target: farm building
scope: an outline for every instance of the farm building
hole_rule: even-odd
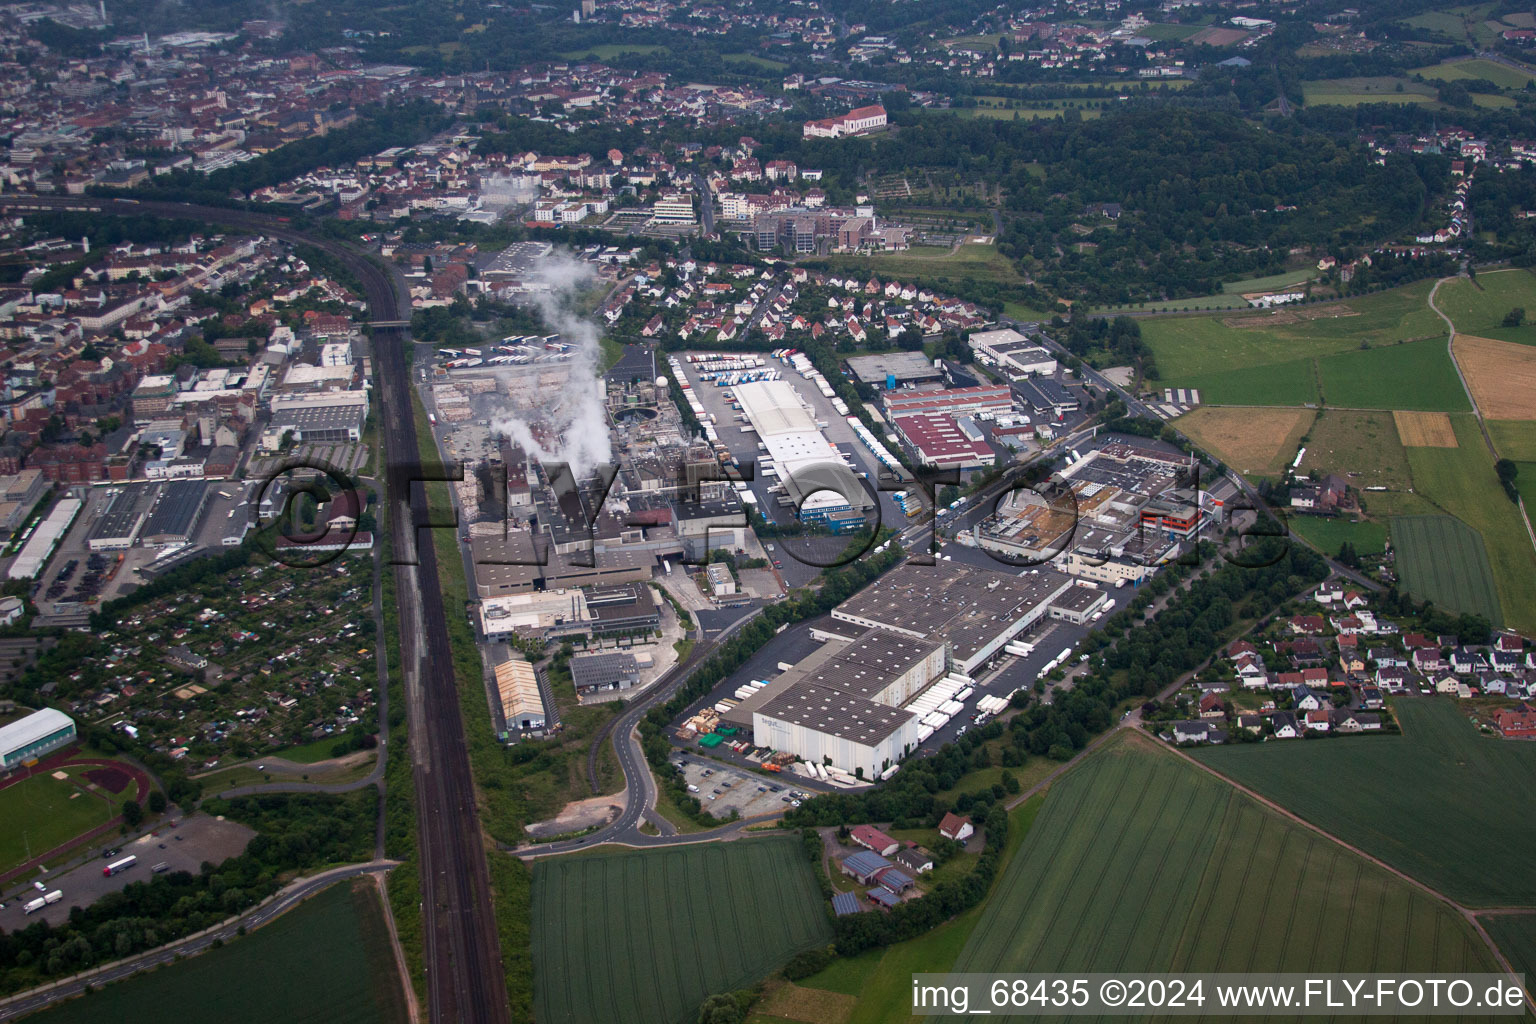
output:
[[[857,844],[883,857],[887,857],[896,852],[900,845],[898,841],[877,828],[867,825],[858,825],[851,830],[851,839]]]
[[[878,854],[871,851],[861,851],[850,855],[841,861],[840,870],[846,875],[853,878],[862,884],[869,884],[882,872],[892,868],[890,861]]]
[[[845,915],[859,913],[861,909],[856,895],[850,892],[846,893],[841,892],[833,894],[832,905],[835,915],[840,917]]]
[[[922,848],[914,846],[907,846],[897,851],[893,858],[899,865],[916,874],[922,874],[930,871],[934,868],[933,856]]]
[[[52,708],[44,708],[0,728],[0,770],[9,770],[71,743],[76,737],[75,722],[65,714]]]

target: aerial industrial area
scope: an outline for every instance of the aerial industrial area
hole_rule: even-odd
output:
[[[1536,890],[1527,867],[1536,835],[1536,363],[1536,16],[1518,4],[1047,0],[1027,6],[764,0],[738,8],[628,0],[182,5],[24,0],[0,8],[0,1023],[347,1021],[370,1024],[869,1024],[949,1017],[1313,1015],[1459,1020],[1536,1014]]]

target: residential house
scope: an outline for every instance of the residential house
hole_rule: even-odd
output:
[[[1536,740],[1536,709],[1523,703],[1518,709],[1501,709],[1493,714],[1494,727],[1506,738]]]
[[[1223,719],[1227,715],[1223,702],[1217,694],[1212,693],[1203,695],[1199,702],[1199,714],[1201,719]]]
[[[1297,738],[1299,734],[1298,719],[1294,713],[1287,711],[1277,711],[1270,716],[1271,725],[1276,738],[1285,739]]]
[[[1310,710],[1306,713],[1304,721],[1307,729],[1319,732],[1326,732],[1330,730],[1332,719],[1330,710]]]
[[[1294,708],[1298,711],[1313,711],[1324,707],[1324,701],[1319,695],[1315,693],[1305,684],[1301,684],[1294,687],[1291,694]]]
[[[939,825],[939,831],[942,836],[958,842],[963,842],[975,832],[974,826],[969,818],[951,813],[945,814]]]

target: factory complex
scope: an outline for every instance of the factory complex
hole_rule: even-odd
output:
[[[1015,641],[1048,617],[1080,622],[1102,611],[1108,602],[1105,591],[1050,569],[1033,569],[1019,575],[949,563],[924,565],[908,562],[896,568],[837,607],[809,633],[820,645],[796,664],[782,664],[774,680],[758,680],[683,724],[684,734],[704,734],[720,726],[749,731],[754,746],[790,755],[811,765],[828,765],[835,774],[871,781],[888,774],[973,699],[972,679],[1000,658],[1020,650]]]
[[[1181,551],[1209,522],[1221,522],[1227,500],[1236,490],[1223,478],[1211,490],[1197,487],[1194,457],[1161,448],[1114,441],[1079,457],[1074,451],[1059,476],[1064,488],[1051,498],[1033,490],[1010,491],[994,514],[974,526],[971,536],[976,545],[1019,564],[1047,563],[1070,575],[1108,584],[1140,583]]]

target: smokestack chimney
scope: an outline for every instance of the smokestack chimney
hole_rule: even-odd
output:
[[[107,18],[104,0],[100,0],[99,7],[100,18],[104,26],[107,22]]]
[[[84,254],[89,255],[90,251],[90,245],[88,236],[82,236],[82,247]]]

